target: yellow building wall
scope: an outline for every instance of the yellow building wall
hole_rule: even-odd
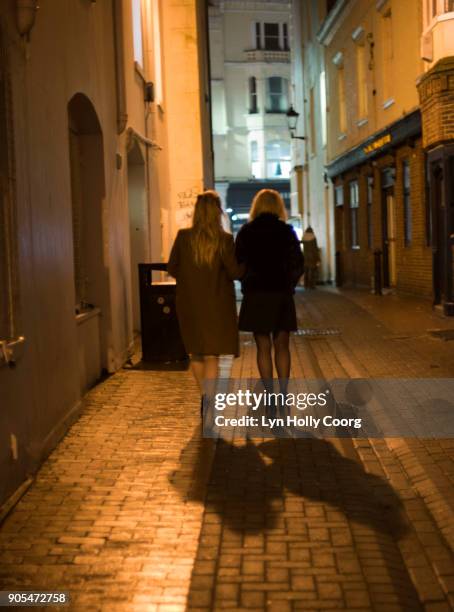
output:
[[[161,216],[163,224],[163,256],[167,257],[176,233],[181,228],[190,224],[196,195],[204,188],[204,162],[202,142],[200,98],[199,61],[197,43],[197,4],[195,0],[175,0],[161,2],[162,16],[162,32],[164,97],[161,111],[166,121],[167,129],[167,140],[166,144],[168,173],[168,196],[162,200]]]
[[[420,57],[420,39],[422,27],[421,4],[412,0],[387,0],[378,11],[376,0],[357,0],[350,3],[339,20],[339,26],[329,42],[325,44],[327,79],[328,121],[328,132],[330,136],[328,146],[328,163],[360,143],[373,134],[391,124],[419,106],[416,81],[423,72],[423,63]],[[358,43],[354,41],[353,37],[358,28],[364,28],[361,43],[365,45],[368,113],[366,117],[359,117],[358,100],[358,85],[356,61],[356,48]],[[347,129],[343,135],[339,129],[340,122],[338,98],[338,77],[339,69],[334,62],[339,53],[342,54],[345,79],[345,88]],[[384,72],[385,53],[390,53],[384,34],[384,16],[390,9],[392,17],[392,57],[390,64],[388,92],[385,91]]]

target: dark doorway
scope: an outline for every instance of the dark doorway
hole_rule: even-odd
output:
[[[433,234],[432,238],[433,250],[433,280],[434,304],[441,304],[443,297],[443,284],[442,280],[444,276],[445,264],[445,260],[444,253],[442,248],[444,231],[443,212],[444,207],[443,203],[443,170],[442,165],[438,162],[433,162],[430,168],[430,204],[432,212],[433,226]]]
[[[81,392],[84,392],[97,381],[103,368],[108,369],[108,339],[111,327],[110,304],[110,287],[107,265],[108,257],[108,243],[104,223],[107,212],[105,183],[103,135],[96,111],[88,97],[81,93],[76,93],[68,103],[68,132],[72,213],[74,266],[75,311],[78,339],[78,346]]]
[[[130,238],[131,282],[132,291],[133,325],[134,332],[140,332],[140,309],[138,264],[149,262],[149,223],[147,202],[145,159],[138,143],[135,140],[128,154],[128,194]]]
[[[433,272],[433,282],[434,304],[444,304],[453,302],[454,256],[454,173],[454,147],[444,147],[429,153],[428,157],[429,201],[432,217]]]
[[[394,195],[395,167],[388,167],[383,170],[381,176],[381,181],[382,223],[382,238],[383,260],[383,283],[384,287],[392,287],[396,286],[397,280],[397,251],[396,216],[395,199]]]

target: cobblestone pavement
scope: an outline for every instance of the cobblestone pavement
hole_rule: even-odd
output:
[[[454,440],[352,440],[344,439],[219,441],[217,445],[200,438],[198,395],[189,373],[122,370],[89,393],[84,413],[39,472],[37,479],[0,528],[0,588],[59,588],[71,590],[74,610],[268,610],[391,610],[440,612],[454,609],[454,486]],[[454,377],[454,344],[432,336],[429,330],[454,327],[452,323],[432,313],[426,303],[388,296],[381,299],[357,292],[316,291],[298,294],[300,327],[313,329],[338,328],[339,335],[295,335],[292,341],[293,377]],[[244,335],[242,357],[234,362],[234,377],[256,376],[252,338]]]

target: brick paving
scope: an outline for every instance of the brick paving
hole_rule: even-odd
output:
[[[97,387],[88,395],[83,415],[43,466],[36,481],[3,525],[0,532],[0,584],[5,589],[37,588],[70,590],[75,610],[167,610],[184,609],[198,539],[203,507],[196,499],[207,478],[212,452],[212,444],[199,438],[198,396],[189,372],[152,372],[123,370]],[[181,497],[183,482],[188,495]]]
[[[33,485],[0,528],[0,588],[58,588],[71,590],[73,610],[277,610],[391,610],[440,612],[454,609],[453,510],[454,440],[255,440],[213,441],[200,439],[198,395],[189,373],[122,370],[89,393],[83,415],[42,467]],[[304,327],[338,327],[340,336],[292,338],[293,377],[441,377],[454,375],[454,343],[433,339],[426,330],[454,326],[430,312],[424,303],[387,296],[380,302],[364,293],[316,291],[298,295],[300,323]],[[242,357],[234,362],[233,376],[256,376],[252,338],[244,335]]]

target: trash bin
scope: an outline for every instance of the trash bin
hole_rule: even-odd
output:
[[[141,318],[142,360],[150,362],[174,362],[186,360],[188,357],[181,338],[176,312],[175,298],[176,294],[176,281],[153,282],[152,271],[167,271],[167,264],[160,263],[150,264],[139,264],[139,283]]]

